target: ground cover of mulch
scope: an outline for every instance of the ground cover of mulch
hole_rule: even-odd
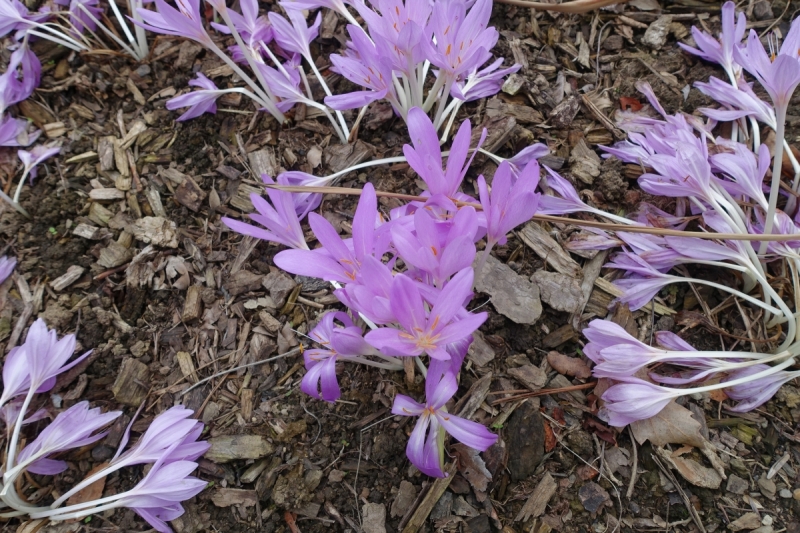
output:
[[[333,406],[304,396],[297,388],[304,371],[299,346],[321,312],[339,307],[328,283],[281,273],[271,261],[280,248],[229,232],[219,219],[252,211],[248,194],[261,190],[258,176],[292,169],[324,175],[372,158],[400,156],[408,135],[387,104],[372,105],[353,144],[341,146],[326,124],[299,106],[284,127],[233,94],[219,101],[219,113],[180,124],[164,105],[199,69],[223,87],[232,80],[230,68],[192,42],[158,36],[149,60],[139,64],[116,54],[74,54],[37,42],[46,73],[40,90],[17,110],[63,145],[62,154],[21,197],[32,221],[0,206],[0,251],[18,257],[20,278],[0,286],[0,340],[6,354],[37,315],[62,333],[76,332],[81,348],[96,350],[84,365],[62,377],[45,406],[54,410],[84,398],[106,409],[123,409],[126,414],[100,443],[68,455],[69,470],[55,479],[29,476],[25,492],[42,500],[65,489],[114,453],[126,423],[144,401],[145,410],[133,429],[141,433],[154,416],[178,401],[197,411],[212,444],[198,471],[211,487],[186,505],[187,513],[172,524],[176,532],[455,531],[473,532],[754,531],[759,533],[800,532],[800,389],[790,384],[762,408],[747,414],[728,413],[719,394],[690,398],[630,430],[611,429],[596,417],[599,393],[580,352],[582,327],[593,317],[609,317],[646,342],[659,330],[672,330],[702,349],[747,349],[748,328],[737,305],[706,286],[667,288],[655,305],[636,312],[614,305],[613,272],[602,269],[606,253],[569,254],[563,244],[582,235],[578,226],[526,225],[493,254],[473,305],[491,313],[471,348],[453,411],[490,426],[502,438],[480,457],[458,443],[449,447],[447,480],[428,479],[409,464],[403,451],[414,422],[389,416],[394,395],[423,393],[421,376],[345,364],[340,373],[343,398]],[[641,168],[599,158],[596,147],[623,138],[612,122],[615,109],[640,107],[635,81],[648,80],[668,112],[691,111],[709,103],[690,83],[722,73],[679,50],[677,41],[691,42],[690,26],[719,30],[718,2],[633,0],[628,5],[585,15],[559,15],[496,4],[492,20],[502,34],[495,53],[523,66],[496,97],[465,105],[459,115],[490,131],[485,148],[507,157],[534,142],[545,142],[553,153],[542,161],[570,178],[587,201],[615,212],[628,212],[647,196],[635,186]],[[415,194],[419,181],[405,163],[345,175],[341,185]],[[44,526],[40,531],[145,531],[147,526],[130,511],[111,511],[82,522]],[[315,52],[336,93],[354,88],[330,71],[327,56],[344,45],[344,23],[327,12]],[[752,0],[742,6],[756,30],[786,29],[796,4]],[[330,195],[318,210],[344,234],[349,232],[355,200]],[[100,489],[108,495],[131,487],[142,474],[135,470],[113,474]],[[13,150],[0,151],[0,183],[7,191],[18,176]],[[468,177],[467,193],[480,172],[490,179],[496,167],[480,155]],[[790,142],[797,139],[800,110],[792,108],[789,119]],[[700,268],[694,274],[726,283],[736,283],[717,271]],[[398,205],[394,199],[381,198],[384,212]],[[2,531],[29,530],[9,521]]]

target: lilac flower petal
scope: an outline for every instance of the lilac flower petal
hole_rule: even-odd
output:
[[[457,440],[476,450],[484,451],[497,442],[498,436],[492,433],[483,425],[457,416],[444,413],[437,413],[437,418],[444,429]]]

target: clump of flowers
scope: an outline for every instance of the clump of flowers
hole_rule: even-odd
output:
[[[49,507],[30,504],[18,491],[24,486],[24,475],[52,476],[67,470],[68,465],[60,456],[64,452],[91,444],[106,436],[105,428],[122,414],[119,410],[103,413],[100,408],[90,408],[88,402],[80,402],[58,413],[50,424],[31,434],[27,444],[21,447],[24,426],[38,428],[41,421],[51,416],[47,409],[32,410],[37,395],[53,389],[57,377],[85,359],[92,352],[87,352],[71,360],[76,344],[75,335],[60,337],[39,318],[30,328],[25,343],[12,349],[7,356],[2,370],[3,390],[0,400],[0,423],[4,424],[7,437],[0,496],[5,508],[0,516],[5,517],[27,516],[33,519],[46,518],[52,521],[77,519],[118,507],[132,508],[159,532],[171,532],[166,522],[181,516],[184,512],[181,502],[194,496],[205,488],[206,483],[190,475],[197,467],[195,460],[208,450],[209,444],[198,440],[205,426],[191,417],[194,412],[181,406],[172,407],[155,418],[146,431],[133,446],[128,447],[131,425],[126,429],[117,452],[109,463],[61,495]],[[145,477],[132,489],[102,498],[63,506],[68,499],[93,483],[122,468],[146,464],[152,465]]]
[[[214,112],[214,100],[227,92],[241,92],[282,123],[286,111],[300,102],[326,116],[342,142],[347,142],[371,102],[387,100],[397,115],[406,120],[412,107],[434,112],[433,126],[438,130],[444,126],[444,137],[463,103],[498,93],[505,76],[520,69],[518,65],[502,69],[502,57],[485,66],[492,58],[491,50],[498,40],[498,31],[488,25],[492,4],[491,0],[479,0],[470,7],[467,0],[432,2],[426,0],[380,1],[371,3],[315,0],[283,0],[278,2],[286,16],[273,12],[259,18],[256,0],[241,0],[241,13],[227,6],[225,0],[207,0],[220,16],[221,22],[211,24],[216,31],[233,36],[236,42],[226,53],[216,45],[204,27],[199,0],[179,1],[176,9],[162,0],[155,0],[156,12],[141,8],[137,11],[142,20],[138,25],[155,32],[191,38],[216,54],[240,76],[248,88],[219,89],[201,74],[189,84],[203,88],[199,91],[171,99],[168,108],[191,107],[178,120],[187,120],[205,112]],[[331,54],[332,70],[364,89],[346,94],[333,94],[324,76],[319,72],[309,45],[318,36],[321,17],[319,11],[310,26],[301,10],[324,8],[334,10],[347,20],[350,39],[343,55]],[[308,67],[325,94],[324,103],[315,99],[304,65]],[[348,126],[341,111],[361,108],[353,126]],[[353,8],[364,21],[362,27],[347,7]],[[434,83],[425,95],[426,83],[432,78]],[[246,64],[252,75],[242,69]]]

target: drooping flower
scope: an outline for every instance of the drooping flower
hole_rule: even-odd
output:
[[[213,81],[198,71],[196,79],[193,79],[188,82],[189,86],[202,88],[201,90],[195,91],[172,98],[166,102],[165,107],[169,110],[173,110],[184,107],[190,107],[176,120],[183,121],[195,118],[205,113],[216,114],[216,100],[225,93],[216,86]]]
[[[426,381],[426,399],[424,405],[407,396],[397,394],[392,409],[393,414],[403,416],[419,416],[418,420],[407,444],[406,453],[411,462],[424,474],[435,477],[444,477],[444,444],[445,432],[470,447],[483,452],[497,441],[497,436],[488,431],[483,425],[448,413],[445,404],[457,393],[458,386],[455,376],[445,365],[437,367],[431,365]]]
[[[257,0],[240,0],[239,5],[241,10],[241,14],[227,7],[227,13],[233,23],[236,30],[240,35],[244,41],[251,49],[255,49],[262,43],[266,46],[273,38],[273,32],[271,23],[267,17],[258,15],[259,8]],[[210,25],[221,33],[230,34],[231,30],[227,25],[214,22]]]
[[[18,454],[16,466],[4,474],[5,483],[20,471],[26,469],[33,473],[45,475],[53,475],[61,472],[66,469],[66,462],[58,460],[48,459],[49,455],[90,444],[105,436],[107,432],[95,433],[121,415],[121,411],[102,413],[100,408],[89,408],[89,402],[83,401],[62,412],[46,427],[39,434],[34,440]]]
[[[23,162],[24,168],[24,173],[28,173],[31,186],[38,175],[38,165],[47,159],[60,153],[61,147],[55,146],[37,145],[31,151],[21,150],[17,152],[19,159]]]
[[[0,285],[10,276],[14,269],[17,263],[16,259],[12,257],[4,256],[0,256]]]
[[[28,98],[38,86],[41,78],[41,63],[36,55],[27,44],[22,44],[11,55],[7,69],[0,77],[0,116],[10,106]]]
[[[683,391],[659,386],[644,380],[636,378],[629,378],[625,382],[614,385],[607,390],[602,396],[604,404],[599,413],[600,418],[606,421],[610,426],[623,427],[635,421],[648,419],[656,415],[673,399],[682,395]]]
[[[785,110],[794,91],[800,82],[800,62],[797,57],[800,49],[800,19],[795,19],[780,49],[768,54],[755,31],[751,30],[744,46],[734,48],[734,57],[742,67],[753,75],[768,93],[780,116],[780,109]]]
[[[745,412],[750,411],[764,404],[774,396],[783,384],[797,377],[800,373],[796,372],[781,371],[769,374],[763,377],[747,380],[746,378],[763,373],[769,373],[771,366],[764,364],[760,364],[742,368],[730,373],[723,383],[745,378],[745,382],[723,389],[727,396],[739,402],[728,410],[736,412]]]
[[[301,390],[310,396],[330,402],[335,402],[341,395],[336,373],[336,362],[363,355],[369,355],[375,353],[375,349],[364,341],[361,329],[355,326],[350,318],[344,312],[332,312],[324,315],[320,322],[312,331],[309,336],[323,347],[304,350],[304,358],[307,371],[301,382]],[[338,327],[334,321],[339,321],[345,327]]]
[[[50,13],[31,13],[24,4],[18,0],[2,0],[0,3],[0,38],[16,30],[15,39],[19,41],[23,38],[27,29],[33,26],[32,22],[39,22],[50,16]]]
[[[263,229],[228,217],[221,218],[222,222],[232,230],[242,234],[300,249],[309,249],[295,210],[295,206],[292,193],[269,188],[266,189],[272,205],[259,195],[252,193],[250,198],[257,212],[248,215],[252,220],[267,228]],[[269,176],[263,173],[262,179],[266,185],[275,183]]]
[[[719,39],[715,39],[706,32],[699,30],[696,26],[692,26],[692,32],[697,48],[691,47],[682,43],[677,43],[681,48],[708,61],[714,62],[722,66],[732,81],[738,78],[737,66],[734,60],[734,49],[742,40],[746,31],[746,18],[744,13],[740,12],[737,19],[735,15],[735,2],[728,1],[723,4],[721,12],[722,28]]]
[[[437,296],[431,308],[430,313],[426,313],[421,291],[407,275],[399,275],[395,277],[390,294],[390,307],[402,329],[388,327],[371,330],[365,337],[366,341],[387,355],[410,356],[418,356],[424,353],[435,359],[449,360],[450,356],[445,347],[464,338],[476,330],[487,318],[487,313],[469,313],[457,320],[456,319],[472,295],[473,268],[465,268],[452,277]]]
[[[213,42],[203,26],[203,18],[200,12],[200,0],[176,0],[177,9],[173,8],[164,0],[154,0],[157,11],[139,8],[138,12],[144,22],[133,21],[138,25],[156,33],[172,35],[189,38],[202,44],[214,46]]]

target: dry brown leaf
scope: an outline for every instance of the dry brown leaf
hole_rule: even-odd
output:
[[[107,478],[103,477],[76,493],[67,500],[67,504],[68,506],[98,499],[102,497],[106,479]],[[86,476],[88,478],[108,466],[108,462],[104,462],[91,469]]]
[[[486,491],[490,482],[492,477],[478,451],[463,444],[456,444],[452,447],[458,459],[458,468],[463,477],[468,481],[473,488],[475,493],[476,499],[481,502],[485,501],[487,496]]]
[[[567,356],[556,351],[552,351],[547,354],[548,364],[558,372],[565,375],[572,376],[582,379],[586,379],[591,376],[591,371],[585,361],[579,358]]]
[[[661,448],[656,448],[656,452],[685,479],[693,485],[713,489],[718,489],[722,481],[721,475],[712,469],[704,467],[694,460],[690,458],[679,457],[672,453]]]

